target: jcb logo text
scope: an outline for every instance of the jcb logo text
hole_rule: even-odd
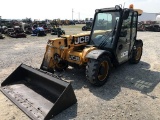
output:
[[[71,60],[78,61],[80,60],[80,57],[71,55],[69,55],[69,59]]]
[[[83,37],[79,37],[79,38],[75,40],[75,45],[78,44],[86,43],[89,42],[89,36],[81,36]]]

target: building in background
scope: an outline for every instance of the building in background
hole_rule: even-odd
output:
[[[157,16],[160,15],[160,13],[151,13],[143,12],[141,16],[140,15],[138,19],[139,23],[141,21],[156,21]]]

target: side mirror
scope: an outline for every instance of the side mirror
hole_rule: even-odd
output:
[[[129,12],[129,9],[125,9],[127,10],[124,10],[123,17],[124,21],[125,20],[128,18],[130,10]]]

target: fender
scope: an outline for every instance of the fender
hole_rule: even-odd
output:
[[[103,50],[94,50],[90,52],[86,55],[86,58],[90,58],[95,59],[100,58],[98,57],[104,54],[108,55],[110,58],[112,55],[109,51]]]

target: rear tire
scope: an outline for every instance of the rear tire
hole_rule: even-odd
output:
[[[111,65],[110,58],[106,56],[103,56],[97,59],[90,59],[87,64],[86,69],[86,76],[89,82],[94,85],[97,86],[101,86],[105,84],[107,82],[110,72]]]
[[[142,55],[143,47],[138,45],[137,45],[135,50],[133,50],[132,55],[132,56],[129,61],[130,63],[135,64],[139,63],[140,60]]]

